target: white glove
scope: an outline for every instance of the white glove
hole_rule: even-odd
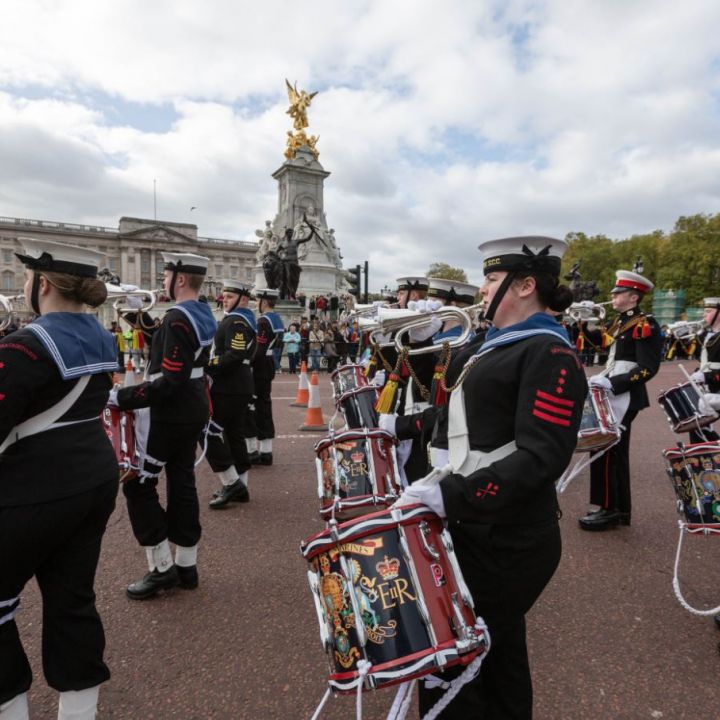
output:
[[[386,378],[386,373],[384,369],[381,369],[376,372],[372,379],[372,385],[377,386],[375,387],[380,387],[384,386]]]
[[[437,310],[444,306],[443,302],[439,300],[434,299],[430,299],[426,301],[426,311],[431,312]]]
[[[705,375],[702,371],[698,370],[690,375],[690,380],[696,383],[700,383],[705,384]]]
[[[710,393],[706,393],[700,398],[699,408],[702,414],[707,415],[715,414],[716,411],[720,411],[720,394]],[[706,412],[707,408],[710,408],[710,412]],[[705,405],[705,411],[703,408]]]
[[[118,407],[118,402],[117,398],[118,392],[118,387],[114,386],[111,390],[108,398],[107,405],[111,407]]]
[[[414,483],[404,490],[399,499],[395,502],[394,507],[400,507],[413,504],[422,504],[428,507],[440,517],[445,518],[446,514],[440,486],[437,482],[430,485],[424,485],[421,481]]]
[[[612,392],[612,384],[610,380],[606,376],[602,375],[594,375],[588,379],[589,386],[594,387],[598,387],[607,390],[608,392]]]
[[[417,328],[411,329],[408,334],[411,341],[414,342],[421,342],[426,340],[436,334],[442,327],[442,321],[438,318],[432,318],[427,325]]]
[[[378,427],[394,435],[396,434],[396,420],[397,416],[393,414],[388,414],[380,413],[378,420]]]
[[[416,301],[409,301],[407,304],[407,309],[414,311],[423,313],[426,312],[426,308],[427,302],[424,300],[420,300]]]

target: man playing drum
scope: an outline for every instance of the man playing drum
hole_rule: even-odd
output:
[[[603,388],[617,396],[629,392],[629,404],[620,423],[624,428],[619,442],[606,451],[604,456],[591,464],[591,486],[590,503],[600,507],[578,520],[583,530],[600,531],[619,524],[629,525],[631,521],[631,501],[629,455],[631,425],[639,411],[649,406],[646,384],[658,371],[662,352],[662,337],[657,322],[638,307],[642,299],[655,286],[648,279],[634,272],[618,270],[616,274],[616,284],[611,292],[613,308],[619,313],[607,332],[613,339],[605,369],[601,374],[590,377],[589,384]]]
[[[720,393],[720,297],[710,297],[703,300],[704,310],[704,322],[707,328],[703,339],[700,361],[700,368],[691,376],[692,380],[698,383],[703,383],[711,394]],[[707,441],[717,441],[720,437],[717,432],[708,427],[701,430],[690,430],[690,442],[695,443]]]

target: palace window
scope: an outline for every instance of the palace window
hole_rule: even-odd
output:
[[[2,275],[2,289],[6,291],[10,291],[14,289],[15,278],[15,274],[10,271],[5,271]]]

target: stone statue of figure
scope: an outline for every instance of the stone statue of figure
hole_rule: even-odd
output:
[[[270,220],[266,220],[264,230],[259,229],[255,231],[256,236],[261,238],[256,256],[256,260],[260,262],[264,259],[268,252],[276,251],[278,246],[278,239],[274,234],[272,229]]]
[[[313,98],[318,92],[308,94],[305,90],[297,91],[297,82],[293,87],[286,78],[286,83],[290,105],[289,109],[286,111],[293,119],[293,125],[296,130],[300,131],[308,127],[307,109],[310,105]]]
[[[319,237],[316,227],[308,221],[307,215],[303,212],[303,219],[293,228],[287,228],[278,248],[277,252],[271,252],[267,254],[263,266],[268,287],[280,289],[280,299],[295,299],[301,271],[298,254],[299,246],[309,242],[314,236]]]

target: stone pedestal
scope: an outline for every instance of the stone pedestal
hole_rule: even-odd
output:
[[[278,211],[273,221],[266,223],[266,230],[256,233],[263,238],[256,260],[255,273],[255,286],[263,288],[267,286],[262,264],[264,253],[269,249],[275,249],[288,228],[295,228],[306,217],[311,224],[316,227],[319,236],[299,246],[299,263],[302,269],[297,292],[306,296],[338,294],[346,292],[347,284],[340,254],[332,229],[328,228],[324,207],[324,180],[330,175],[313,155],[309,148],[302,146],[293,159],[287,161],[272,175],[278,181]]]

